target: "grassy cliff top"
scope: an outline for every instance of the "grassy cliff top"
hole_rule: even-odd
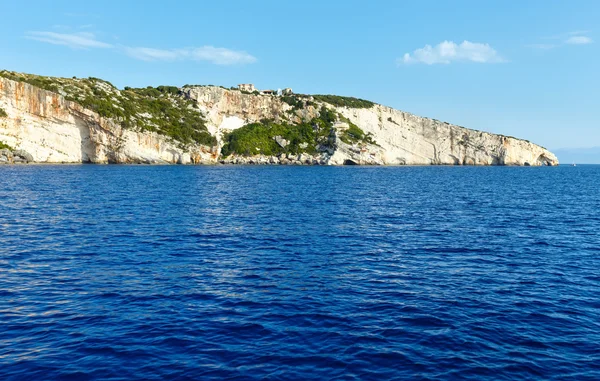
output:
[[[126,88],[121,91],[109,82],[94,77],[84,78],[66,78],[48,77],[2,70],[0,76],[16,81],[28,83],[34,86],[63,95],[65,99],[76,102],[106,118],[111,118],[124,127],[139,131],[153,131],[167,136],[184,145],[194,143],[212,146],[216,144],[216,139],[207,131],[205,119],[194,101],[187,99],[181,95],[179,88],[170,86],[165,86],[141,88]]]
[[[182,88],[167,86],[136,88],[125,87],[121,91],[109,82],[98,78],[67,78],[51,77],[0,70],[0,76],[16,81],[28,83],[34,86],[63,95],[68,100],[74,101],[106,118],[111,118],[124,127],[140,131],[153,131],[172,138],[183,145],[194,143],[212,146],[216,145],[216,139],[208,132],[204,116],[195,102],[184,95],[182,89],[189,87],[219,87],[226,90],[241,91],[236,88],[226,88],[222,86],[206,85],[187,85]],[[358,98],[333,95],[320,95],[290,94],[277,98],[293,107],[291,112],[299,111],[311,106],[319,109],[324,104],[339,107],[366,109],[373,107],[376,103]],[[435,119],[425,118],[436,124],[450,124]],[[500,134],[496,135],[527,142],[526,140]],[[5,117],[6,113],[0,110],[0,118]],[[483,131],[457,126],[472,131],[481,132]],[[310,122],[306,120],[301,123]]]

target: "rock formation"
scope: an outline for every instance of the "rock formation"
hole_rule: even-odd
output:
[[[28,154],[31,161],[45,163],[219,163],[286,164],[326,164],[333,165],[356,164],[393,165],[558,165],[558,160],[552,153],[542,147],[524,140],[468,129],[375,104],[370,107],[356,108],[330,104],[315,97],[299,96],[291,102],[282,97],[250,94],[214,86],[187,86],[179,90],[178,96],[194,102],[205,121],[205,127],[216,140],[215,146],[179,141],[156,130],[126,127],[122,118],[105,117],[73,100],[63,88],[53,92],[25,82],[3,77],[0,72],[0,138],[0,142],[23,152],[18,157]],[[250,124],[267,120],[286,125],[302,123],[319,116],[324,107],[340,119],[333,124],[327,143],[309,144],[304,142],[292,153],[289,139],[279,135],[272,137],[279,154],[265,155],[260,152],[236,152],[225,157],[220,154],[227,134]],[[352,141],[343,138],[348,126],[358,127],[369,139]]]

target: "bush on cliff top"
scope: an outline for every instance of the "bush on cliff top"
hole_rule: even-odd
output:
[[[376,143],[373,139],[371,133],[366,133],[356,125],[348,121],[350,127],[342,133],[340,138],[344,143],[349,144],[365,143],[372,144],[376,145]]]
[[[326,147],[332,145],[332,128],[336,117],[335,113],[323,107],[319,116],[309,121],[293,125],[285,123],[276,123],[272,121],[265,121],[249,124],[233,131],[224,137],[224,145],[221,152],[224,157],[234,153],[241,155],[248,156],[259,154],[269,155],[309,153],[316,154],[318,145]],[[275,136],[280,136],[290,143],[285,147],[281,147],[275,140]]]
[[[153,131],[167,136],[183,144],[197,143],[212,146],[216,145],[216,139],[208,131],[204,118],[195,102],[184,97],[179,88],[172,86],[137,88],[126,87],[121,92],[109,82],[92,77],[86,78],[62,78],[46,77],[1,70],[0,76],[16,81],[28,83],[37,87],[64,95],[65,99],[76,102],[106,118],[112,119],[125,128],[141,131]],[[333,124],[339,116],[322,106],[320,116],[310,121],[294,125],[269,122],[251,124],[227,135],[223,152],[249,155],[258,153],[257,147],[267,152],[280,153],[312,152],[318,144],[327,145]],[[371,108],[375,103],[362,99],[331,95],[313,95],[314,100],[323,102],[339,107],[362,108]],[[365,142],[372,142],[372,139],[356,126],[349,123],[351,127],[340,135],[341,140],[349,144]],[[296,94],[281,97],[282,101],[290,105],[293,111],[316,105],[308,96]],[[273,141],[273,137],[279,135],[290,141],[290,145],[283,149]],[[299,148],[302,143],[308,144],[307,148]],[[1,118],[4,110],[0,110]],[[266,136],[270,137],[267,144]]]
[[[370,108],[376,104],[370,101],[352,97],[348,97],[333,95],[313,95],[314,99],[320,101],[330,104],[337,107],[360,108]]]
[[[0,118],[7,117],[8,115],[4,109],[0,107]]]
[[[367,134],[353,123],[323,106],[318,116],[309,121],[293,125],[285,123],[276,123],[272,121],[265,121],[249,124],[231,132],[224,137],[224,145],[221,152],[224,157],[234,154],[249,156],[260,154],[267,155],[293,154],[306,153],[312,154],[316,153],[319,147],[333,147],[335,132],[333,127],[335,122],[340,119],[348,123],[350,127],[340,135],[340,139],[347,144],[367,143],[376,144],[373,140],[371,134]],[[275,140],[275,136],[280,136],[290,143],[285,147],[281,147]]]
[[[197,143],[212,146],[216,145],[216,140],[207,130],[206,123],[195,102],[181,96],[179,88],[172,86],[159,86],[155,88],[150,87],[138,89],[127,87],[121,92],[109,82],[92,77],[82,79],[45,77],[11,72],[2,70],[0,76],[16,81],[28,83],[42,89],[63,94],[67,100],[74,101],[106,118],[110,118],[114,120],[125,128],[141,131],[153,131],[167,136],[183,144]]]

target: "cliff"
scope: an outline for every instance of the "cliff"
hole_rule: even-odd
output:
[[[324,164],[429,165],[555,165],[559,162],[552,153],[539,146],[524,140],[473,130],[418,116],[365,101],[341,97],[294,95],[281,97],[246,93],[214,86],[186,86],[180,89],[172,87],[118,90],[109,83],[98,79],[72,79],[41,77],[4,71],[0,73],[0,142],[30,155],[33,161],[49,163],[218,163]]]

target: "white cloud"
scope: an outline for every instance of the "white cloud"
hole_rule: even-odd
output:
[[[157,60],[168,61],[173,61],[181,58],[182,55],[175,50],[167,50],[150,48],[142,47],[124,47],[124,51],[130,56],[134,58],[146,61],[153,61]]]
[[[242,64],[254,63],[258,60],[251,55],[243,51],[236,51],[223,48],[218,48],[210,46],[205,46],[200,48],[196,48],[191,51],[192,59],[200,61],[208,61],[219,65]]]
[[[131,47],[120,45],[115,45],[97,40],[94,34],[89,32],[63,33],[44,31],[33,31],[26,33],[25,37],[29,39],[52,44],[67,46],[74,49],[105,48],[115,48],[134,58],[147,61],[175,61],[184,60],[209,62],[213,64],[220,65],[249,64],[258,61],[255,57],[246,52],[211,46],[206,46],[194,48],[172,49],[158,49],[146,47]],[[68,27],[58,25],[55,27],[63,29]],[[91,25],[85,25],[80,28],[91,27]]]
[[[452,62],[496,63],[505,61],[489,44],[479,43],[475,43],[468,41],[464,41],[460,44],[457,44],[452,41],[445,41],[433,47],[427,44],[425,47],[415,50],[412,54],[406,53],[401,59],[396,60],[400,64],[406,64],[423,63],[428,65],[439,64],[448,64]]]
[[[568,36],[585,35],[590,33],[590,30],[577,30],[579,31],[574,31],[566,33],[565,35]]]
[[[67,33],[45,32],[39,32],[33,31],[26,34],[26,38],[39,41],[57,45],[63,45],[75,49],[100,48],[111,48],[112,44],[105,43],[97,40],[94,34],[85,32],[77,33]]]
[[[553,36],[543,38],[546,40],[555,40],[555,43],[539,43],[526,45],[526,47],[542,50],[548,50],[557,48],[561,47],[565,45],[585,45],[590,44],[594,42],[591,38],[586,35],[591,32],[586,30],[582,30],[578,31],[574,31]]]
[[[575,36],[568,38],[565,42],[566,44],[579,45],[591,44],[593,41],[590,37],[584,36]]]
[[[552,44],[528,44],[530,45],[526,45],[526,47],[543,50],[550,50],[555,48],[559,46],[560,45]]]
[[[137,59],[148,61],[168,61],[183,60],[204,61],[219,65],[249,64],[258,61],[255,57],[243,51],[237,51],[225,48],[219,48],[211,46],[203,46],[205,47],[194,48],[172,49],[158,49],[143,47],[125,47],[124,50],[130,56]]]

